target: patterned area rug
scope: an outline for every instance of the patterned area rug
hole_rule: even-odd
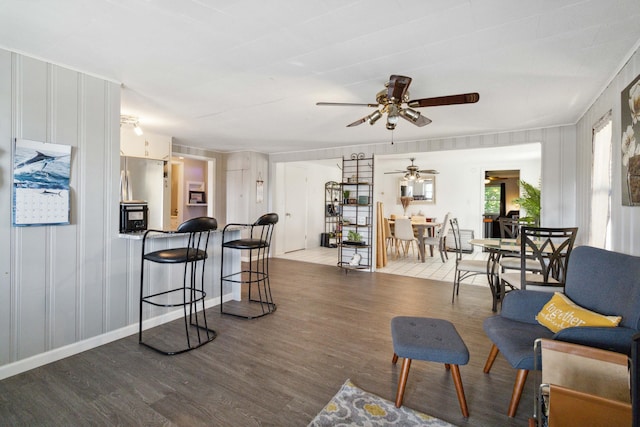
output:
[[[394,403],[360,389],[348,379],[343,385],[340,390],[314,419],[310,422],[309,427],[348,426],[430,426],[445,427],[454,425],[428,415],[405,407],[396,408]]]

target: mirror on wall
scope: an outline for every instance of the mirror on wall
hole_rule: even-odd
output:
[[[421,175],[420,179],[412,180],[408,180],[401,178],[399,182],[399,197],[413,197],[413,203],[435,203],[435,176],[427,176]]]

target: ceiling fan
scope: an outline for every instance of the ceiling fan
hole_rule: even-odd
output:
[[[317,106],[358,106],[377,107],[372,113],[346,126],[351,127],[367,122],[372,125],[387,113],[387,129],[391,130],[395,129],[399,116],[417,126],[421,127],[431,123],[430,119],[422,115],[415,108],[471,103],[476,103],[479,99],[479,93],[470,93],[437,97],[410,100],[408,89],[412,79],[408,77],[399,75],[391,75],[389,81],[385,84],[386,88],[377,93],[376,98],[377,104],[369,103],[349,103],[327,102],[316,102]]]
[[[385,172],[385,174],[396,174],[401,173],[405,174],[404,178],[407,180],[420,180],[420,173],[427,174],[438,174],[439,172],[433,169],[421,169],[416,165],[414,163],[415,158],[410,158],[411,164],[406,167],[406,170],[396,170],[398,171]]]

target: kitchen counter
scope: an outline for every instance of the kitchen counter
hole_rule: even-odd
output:
[[[134,240],[142,240],[147,230],[142,231],[123,233],[119,233],[118,236],[120,238]],[[178,233],[174,230],[163,231],[164,234],[158,233],[150,233],[149,238],[167,238],[180,237],[184,234]],[[224,227],[223,225],[216,230],[212,231],[212,234],[221,234]],[[244,227],[230,227],[226,232],[233,231],[238,231]]]

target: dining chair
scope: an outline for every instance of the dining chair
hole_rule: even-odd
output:
[[[421,215],[413,215],[412,217],[411,215],[411,220],[415,223],[422,223],[427,222],[427,218],[425,216]]]
[[[523,225],[530,225],[528,221],[523,221],[517,218],[499,218],[501,239],[518,239],[520,235],[520,230]],[[519,254],[511,254],[505,253],[501,255],[498,263],[499,265],[499,273],[503,274],[510,270],[515,270],[519,272],[521,268],[521,262]],[[538,264],[535,260],[527,259],[526,262],[526,270],[529,272],[541,272]]]
[[[456,258],[456,267],[454,277],[452,299],[452,304],[459,291],[460,283],[463,280],[478,275],[487,275],[487,262],[482,260],[477,260],[463,259],[462,244],[458,221],[457,218],[451,218],[450,223],[453,236]]]
[[[501,238],[517,238],[519,234],[521,226],[524,224],[527,225],[528,223],[522,221],[518,218],[506,217],[500,217],[498,219],[500,235]]]
[[[396,256],[399,256],[399,248],[402,247],[404,256],[407,256],[408,252],[409,246],[411,246],[415,256],[415,248],[414,244],[418,245],[417,244],[417,240],[414,235],[412,224],[410,219],[403,218],[399,218],[395,220],[394,231],[394,235],[396,243]]]
[[[450,224],[449,223],[449,218],[451,214],[448,212],[445,216],[442,225],[437,229],[435,231],[433,236],[427,237],[424,238],[424,244],[430,248],[430,254],[433,258],[433,250],[434,246],[437,246],[443,263],[448,259],[448,255],[446,249],[446,238]]]
[[[522,226],[532,225],[530,222],[513,217],[502,217],[498,219],[501,239],[518,239],[520,232]],[[521,264],[519,254],[502,254],[499,263],[501,273],[504,273],[508,270],[521,270]],[[531,260],[527,260],[527,270],[531,272],[539,271],[537,264]]]
[[[570,255],[574,244],[578,229],[577,227],[559,228],[542,228],[525,226],[521,228],[520,237],[520,259],[521,267],[518,273],[505,273],[500,276],[500,286],[501,298],[505,292],[505,287],[533,290],[552,292],[564,290],[567,267]],[[538,271],[532,272],[527,264],[535,263]]]
[[[385,244],[386,251],[388,252],[390,248],[395,248],[396,246],[396,239],[393,232],[392,232],[390,224],[389,219],[385,218],[383,220],[384,224]]]

